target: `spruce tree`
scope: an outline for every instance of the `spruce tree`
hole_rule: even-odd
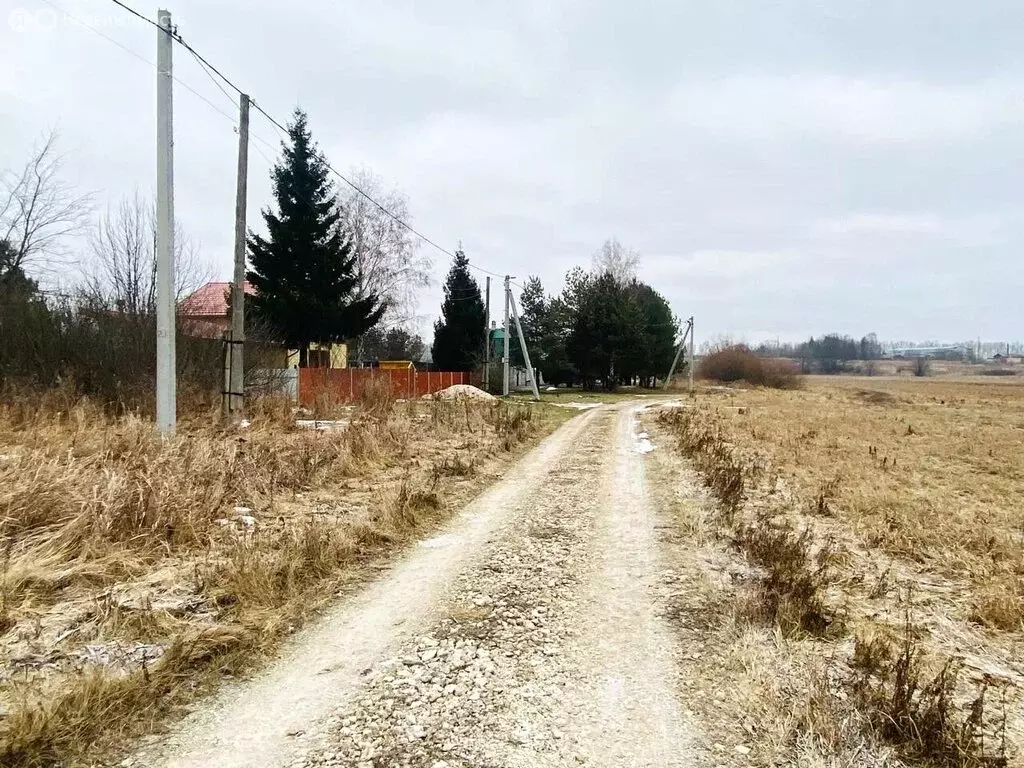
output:
[[[466,371],[474,369],[481,361],[487,321],[485,308],[479,286],[469,273],[468,259],[462,250],[457,250],[445,283],[441,317],[434,325],[435,334],[432,353],[434,365],[443,370]]]
[[[300,367],[307,364],[310,343],[326,344],[344,342],[363,334],[377,323],[386,308],[377,295],[358,296],[359,283],[355,255],[347,235],[341,228],[337,202],[324,157],[311,137],[305,113],[297,109],[289,129],[289,142],[283,146],[283,156],[271,172],[277,211],[267,208],[262,212],[268,234],[267,238],[251,233],[248,239],[250,269],[246,279],[256,288],[256,294],[246,299],[254,320],[261,324],[275,341],[300,352]]]
[[[543,370],[545,366],[545,351],[541,343],[545,327],[547,303],[545,299],[543,286],[538,276],[531,276],[526,280],[518,301],[523,333],[534,367]],[[512,367],[525,367],[525,359],[518,342],[518,338],[513,330],[513,342],[510,357]]]
[[[672,313],[670,306],[663,296],[645,283],[634,281],[629,287],[629,291],[642,314],[645,339],[643,344],[644,360],[634,375],[641,377],[645,386],[654,386],[657,377],[665,377],[674,358],[676,349],[676,338],[679,331],[679,325]]]

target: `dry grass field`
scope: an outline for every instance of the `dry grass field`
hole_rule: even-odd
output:
[[[776,730],[776,750],[761,755],[766,766],[813,740],[816,758],[800,757],[805,765],[871,765],[865,753],[893,756],[910,764],[968,766],[1024,764],[1024,725],[1020,694],[1024,688],[1024,386],[999,378],[953,378],[809,377],[802,388],[785,390],[705,386],[691,399],[645,424],[687,455],[714,499],[714,518],[680,523],[718,541],[704,568],[732,558],[727,584],[750,584],[737,591],[730,615],[716,674],[757,680],[758,694],[748,689],[737,700],[779,701],[767,708],[762,727]],[[752,622],[772,631],[748,630]]]
[[[271,402],[257,405],[247,428],[216,426],[215,418],[193,419],[169,442],[156,437],[151,422],[131,417],[114,419],[87,403],[42,408],[15,404],[0,406],[0,766],[85,765],[132,737],[156,729],[162,720],[227,676],[243,674],[327,602],[374,571],[380,560],[439,521],[494,477],[500,464],[573,414],[572,410],[493,402],[429,401],[399,403],[371,394],[359,407],[345,411],[346,428],[300,429],[287,405]]]
[[[852,379],[809,379],[806,390],[783,392],[768,390],[729,392],[711,400],[728,440],[776,470],[815,515],[833,518],[868,548],[881,550],[966,586],[957,596],[959,617],[996,630],[1024,632],[1024,386],[975,381]]]

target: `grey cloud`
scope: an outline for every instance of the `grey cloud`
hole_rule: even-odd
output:
[[[696,314],[703,333],[795,337],[832,330],[896,337],[1024,336],[1017,295],[1024,281],[1018,256],[1024,237],[1024,139],[1024,25],[1016,2],[997,0],[971,6],[952,2],[689,0],[523,2],[457,0],[222,4],[185,0],[171,8],[185,37],[282,119],[299,103],[309,112],[314,133],[338,169],[366,165],[408,193],[416,224],[448,248],[462,240],[472,260],[499,273],[538,274],[551,289],[612,235],[644,254],[643,276],[665,293],[679,315]],[[0,166],[12,163],[42,128],[60,122],[75,181],[112,199],[153,185],[153,72],[148,66],[73,23],[46,32],[2,30]],[[230,122],[180,87],[176,88],[177,211],[222,276],[229,273],[235,137]],[[179,48],[175,68],[182,79],[229,113],[234,107]],[[268,160],[253,153],[249,218],[254,226],[269,197]],[[101,26],[101,30],[151,59],[155,34],[137,24]],[[110,14],[102,0],[63,0],[75,15]],[[436,284],[420,304],[425,315],[436,313],[441,291]],[[277,131],[256,117],[253,131],[277,147]],[[435,274],[440,281],[448,264],[437,254]],[[15,0],[31,11],[43,8],[36,0]]]

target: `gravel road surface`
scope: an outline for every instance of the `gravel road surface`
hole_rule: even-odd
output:
[[[186,719],[167,738],[148,744],[124,766],[255,768],[331,766],[424,766],[431,768],[522,766],[662,767],[700,765],[692,728],[677,697],[676,642],[661,616],[663,601],[655,520],[645,488],[644,454],[658,448],[636,432],[636,403],[591,409],[559,429],[434,537],[419,544],[382,577],[299,635],[279,662],[250,682],[233,685]]]

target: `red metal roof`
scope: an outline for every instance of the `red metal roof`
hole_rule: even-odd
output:
[[[208,282],[181,302],[179,310],[181,315],[187,317],[226,317],[228,313],[228,293],[231,287],[231,282]],[[243,285],[244,294],[252,295],[256,293],[255,289],[247,280]]]

